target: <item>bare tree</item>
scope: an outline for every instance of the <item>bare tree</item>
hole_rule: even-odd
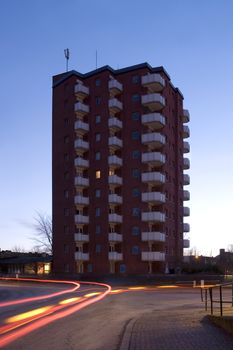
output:
[[[37,212],[35,219],[35,224],[33,225],[35,230],[35,235],[30,238],[34,241],[35,245],[34,248],[38,251],[43,251],[47,253],[52,254],[52,220],[50,216]]]
[[[14,245],[11,250],[12,252],[17,253],[25,253],[25,249],[22,247],[18,245]]]
[[[229,252],[233,253],[233,244],[229,244],[227,248],[227,252]]]

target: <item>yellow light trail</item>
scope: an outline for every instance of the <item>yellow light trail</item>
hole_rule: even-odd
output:
[[[81,297],[74,297],[72,298],[66,299],[59,302],[59,304],[63,305],[71,303],[77,301],[81,299]]]
[[[48,306],[32,310],[15,316],[13,316],[5,320],[7,321],[4,322],[8,323],[12,323],[26,319],[43,313],[47,311],[53,307],[52,305],[50,306]]]
[[[83,296],[86,298],[87,298],[101,294],[101,292],[94,292],[92,293],[90,293]]]
[[[130,287],[127,289],[132,290],[144,290],[148,288],[144,286],[139,286],[137,287]]]

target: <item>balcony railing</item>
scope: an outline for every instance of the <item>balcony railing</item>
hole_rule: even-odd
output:
[[[114,113],[120,112],[122,110],[123,106],[121,102],[116,98],[112,98],[110,99],[109,100],[108,104],[110,111],[112,111]]]
[[[89,205],[89,198],[87,197],[85,197],[81,195],[76,195],[74,198],[75,205],[76,204],[85,205]]]
[[[142,182],[146,183],[163,184],[165,183],[165,175],[159,172],[148,172],[146,173],[142,173],[141,178]]]
[[[115,131],[116,130],[122,129],[122,121],[115,117],[110,117],[108,120],[108,124],[109,128]]]
[[[166,144],[166,140],[165,136],[160,133],[153,132],[155,133],[150,133],[142,134],[141,140],[142,144],[146,144],[151,145],[155,147],[160,147]]]
[[[190,240],[188,239],[184,239],[183,242],[183,248],[190,248]]]
[[[150,212],[143,212],[142,215],[142,221],[147,222],[165,222],[165,214],[162,213],[157,211],[152,211]]]
[[[156,93],[152,93],[154,94],[150,94],[144,95],[142,97],[142,104],[149,108],[152,111],[158,111],[165,107],[165,101],[164,97],[160,94]]]
[[[188,141],[184,141],[183,144],[183,152],[185,153],[189,153],[190,151],[190,145]]]
[[[150,163],[154,165],[155,166],[160,166],[164,164],[165,164],[165,155],[159,152],[149,152],[147,153],[143,153],[142,156],[142,162],[145,163]]]
[[[109,184],[122,185],[122,177],[121,177],[117,175],[109,175],[108,180],[108,182]]]
[[[89,113],[90,108],[89,107],[89,106],[81,102],[76,102],[75,105],[75,112],[81,115],[85,115],[85,114]]]
[[[141,198],[142,202],[156,203],[158,204],[165,203],[165,198],[166,200],[165,194],[164,194],[160,192],[145,192],[144,194],[143,192]]]
[[[80,139],[76,139],[75,142],[75,149],[85,150],[83,151],[85,151],[89,149],[89,143],[79,138]]]
[[[86,123],[80,120],[77,120],[75,123],[75,130],[80,133],[83,134],[89,131],[89,125]]]
[[[77,252],[75,252],[75,260],[78,261],[88,261],[89,259],[89,253]]]
[[[89,88],[83,84],[79,82],[79,84],[78,82],[75,86],[75,95],[78,97],[83,98],[89,95]]]
[[[122,242],[122,234],[119,234],[115,232],[110,232],[108,236],[109,242]]]
[[[183,121],[184,123],[188,123],[190,120],[190,115],[188,110],[186,109],[184,109],[183,112]]]
[[[122,196],[120,196],[116,194],[109,194],[108,199],[109,203],[120,204],[122,204]]]
[[[183,185],[189,185],[190,183],[190,176],[187,174],[183,174]]]
[[[142,261],[156,261],[161,262],[165,261],[165,253],[163,252],[143,252],[142,251],[141,256]]]
[[[75,223],[78,224],[88,224],[89,222],[89,216],[84,215],[80,214],[76,214],[78,215],[75,215]]]
[[[153,73],[155,74],[148,74],[144,76],[142,76],[142,85],[146,86],[151,92],[155,92],[162,91],[165,86],[165,81],[160,74]]]
[[[89,234],[77,233],[76,234],[75,232],[74,237],[75,242],[89,242]]]
[[[117,214],[115,213],[111,213],[113,214],[109,214],[109,222],[116,223],[122,223],[122,215]]]
[[[153,232],[142,232],[142,241],[161,242],[165,242],[165,234],[161,232],[151,231]]]
[[[188,170],[190,167],[190,160],[187,158],[183,158],[183,168],[184,170]]]
[[[111,90],[112,95],[116,95],[122,92],[123,91],[123,87],[122,84],[115,79],[111,79],[110,81],[109,79],[108,85],[110,92]]]
[[[76,167],[84,168],[88,168],[89,166],[89,161],[81,157],[76,157],[75,159],[75,163],[74,161]]]
[[[75,179],[75,186],[84,187],[88,187],[89,185],[89,179],[87,178],[85,178],[81,176],[76,176]]]
[[[183,125],[183,138],[189,138],[190,134],[190,131],[188,126],[187,125]]]
[[[118,261],[122,261],[123,259],[123,255],[122,253],[114,252],[109,252],[108,257],[109,255],[109,260]]]
[[[165,126],[166,120],[165,122],[165,118],[162,114],[158,113],[151,113],[147,114],[144,114],[141,116],[141,120],[142,124],[147,125],[155,129],[159,129]]]
[[[108,157],[108,163],[110,166],[117,167],[121,167],[122,165],[122,158],[119,157],[115,155],[112,155]]]
[[[190,200],[190,192],[188,190],[184,190],[183,193],[183,200],[186,201]]]
[[[186,216],[190,216],[190,208],[188,207],[183,207],[183,216],[188,217]]]
[[[111,136],[111,138],[110,136],[108,140],[108,144],[111,148],[115,149],[120,148],[122,148],[122,140],[115,136]]]
[[[190,230],[190,225],[187,223],[183,223],[183,232],[189,232]]]

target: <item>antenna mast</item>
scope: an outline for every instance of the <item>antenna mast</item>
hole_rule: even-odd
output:
[[[68,48],[64,50],[64,54],[66,59],[66,71],[68,71],[68,62],[70,57],[70,53]]]

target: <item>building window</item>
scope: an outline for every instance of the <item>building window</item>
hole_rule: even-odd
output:
[[[64,143],[67,144],[69,143],[69,136],[65,136],[64,139]]]
[[[69,232],[69,226],[65,225],[64,228],[64,233],[68,234]]]
[[[96,143],[97,142],[99,142],[101,138],[101,134],[100,133],[96,133],[95,136]]]
[[[64,124],[66,127],[69,123],[69,119],[68,118],[64,118]]]
[[[95,216],[98,217],[100,216],[100,208],[96,208],[95,212]]]
[[[99,244],[97,244],[95,248],[96,253],[100,253],[101,251],[101,245]]]
[[[64,175],[64,179],[67,180],[69,179],[69,172],[65,172]]]
[[[140,217],[140,208],[132,208],[132,215],[135,217]]]
[[[132,131],[131,135],[131,139],[134,140],[139,140],[140,139],[140,135],[139,131]]]
[[[65,244],[64,245],[64,252],[66,255],[69,251],[69,245]]]
[[[95,160],[100,160],[100,156],[101,156],[100,152],[96,152],[95,155]]]
[[[134,236],[138,236],[140,233],[140,228],[137,226],[133,226],[132,229],[132,235]]]
[[[65,272],[69,272],[69,264],[65,264],[64,266],[64,270]]]
[[[126,271],[126,265],[124,264],[120,264],[120,273],[125,273]]]
[[[140,192],[139,188],[133,188],[132,193],[133,197],[139,197],[140,196]]]
[[[101,172],[102,171],[98,170],[96,172],[96,179],[99,179],[101,176]]]
[[[136,121],[140,120],[140,113],[138,112],[133,112],[131,116],[132,120],[135,121]]]
[[[66,153],[64,155],[64,161],[67,162],[69,161],[69,155],[70,154]]]
[[[97,87],[101,85],[101,81],[98,77],[95,81],[95,86],[97,86]]]
[[[68,208],[64,208],[64,216],[67,216],[65,217],[69,216],[69,209]]]
[[[100,115],[96,115],[95,118],[96,125],[97,124],[101,122],[101,116]]]
[[[96,225],[95,232],[96,234],[100,234],[101,233],[101,229],[100,225]]]
[[[95,98],[95,101],[96,105],[100,105],[101,103],[101,96],[100,98],[99,96]]]
[[[68,199],[69,197],[69,192],[70,191],[66,190],[64,192],[64,198]]]
[[[89,272],[89,273],[93,272],[93,265],[92,264],[88,264],[87,267],[87,272]]]
[[[140,76],[136,75],[132,76],[132,83],[134,84],[138,84],[140,81]]]
[[[139,94],[135,94],[133,95],[132,96],[132,102],[136,102],[140,101],[140,95]]]
[[[100,189],[96,189],[95,192],[95,197],[98,198],[99,198],[101,194],[101,190]]]
[[[135,159],[140,159],[141,155],[140,151],[138,150],[134,150],[132,153],[132,158]]]
[[[140,251],[138,246],[133,246],[132,249],[132,253],[133,255],[137,255],[141,252]]]
[[[138,169],[132,169],[132,176],[135,178],[140,178],[140,170]]]

